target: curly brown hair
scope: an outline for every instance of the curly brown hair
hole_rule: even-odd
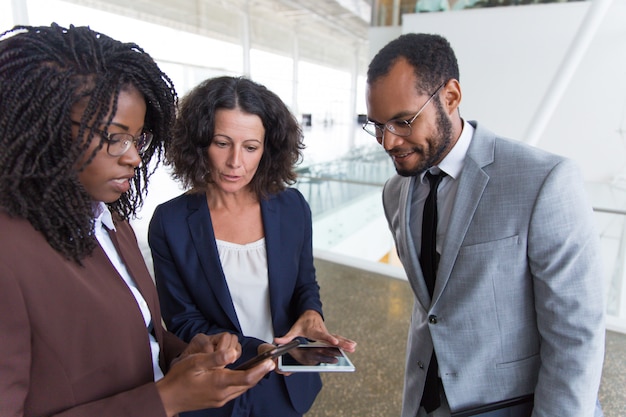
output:
[[[26,219],[43,234],[51,246],[68,258],[78,263],[98,245],[93,235],[93,201],[78,179],[79,161],[84,160],[90,140],[100,140],[100,145],[81,167],[89,164],[104,142],[104,137],[94,134],[88,127],[88,120],[100,120],[107,126],[114,116],[120,91],[132,85],[144,96],[147,106],[145,125],[154,135],[150,148],[141,156],[142,162],[131,181],[131,189],[115,202],[108,204],[111,210],[123,219],[134,216],[143,203],[149,178],[161,159],[164,141],[169,138],[175,117],[177,98],[172,82],[159,68],[152,58],[135,44],[120,42],[86,27],[64,28],[54,23],[43,27],[18,26],[0,35],[0,157],[0,207],[11,215]],[[79,101],[87,104],[79,127],[88,137],[87,141],[76,141],[71,132],[71,110]]]
[[[295,165],[301,160],[304,147],[302,131],[296,119],[278,96],[260,84],[243,77],[222,76],[206,80],[194,88],[182,99],[171,142],[166,145],[166,163],[173,167],[173,177],[186,188],[190,188],[195,192],[207,191],[211,170],[207,149],[214,138],[215,116],[218,109],[240,109],[244,112],[259,116],[265,130],[264,152],[255,175],[250,184],[251,189],[260,199],[281,191],[296,181]]]

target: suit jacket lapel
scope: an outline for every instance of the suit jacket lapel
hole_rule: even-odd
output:
[[[154,283],[145,265],[145,262],[135,242],[127,242],[125,236],[120,235],[116,232],[107,228],[107,231],[113,243],[125,265],[128,272],[134,281],[137,288],[142,295],[148,306],[153,322],[160,319],[161,315],[154,287]],[[159,343],[162,344],[163,335],[161,326],[153,326],[154,330],[154,335]],[[116,228],[125,227],[130,227],[116,222]]]
[[[416,245],[413,241],[411,230],[410,217],[411,196],[414,191],[414,187],[419,186],[416,175],[411,177],[403,178],[400,191],[399,212],[399,224],[404,226],[401,229],[402,233],[400,234],[402,241],[398,244],[403,245],[402,252],[407,253],[411,264],[409,268],[405,268],[409,280],[417,299],[425,310],[428,310],[431,304],[431,300],[424,278],[416,249]],[[414,270],[414,275],[409,272]]]
[[[280,275],[281,271],[281,241],[280,237],[282,234],[280,219],[280,210],[274,196],[269,197],[271,198],[261,200],[261,212],[264,229],[268,269],[268,281],[270,297],[270,310],[272,315],[273,323],[277,322],[274,318],[274,312],[280,311],[278,304],[279,300],[278,294],[282,291],[281,283],[283,280]]]
[[[434,302],[436,302],[443,291],[449,279],[461,246],[478,205],[489,180],[489,176],[484,172],[483,168],[493,162],[494,158],[495,135],[484,129],[475,126],[476,129],[466,156],[463,169],[459,180],[459,184],[442,249],[442,254],[438,269],[434,292]]]
[[[230,319],[237,327],[241,333],[241,329],[228,288],[223,270],[221,265],[209,210],[204,192],[197,194],[190,194],[188,201],[188,216],[187,221],[190,234],[202,268],[204,277],[214,293],[220,305]]]

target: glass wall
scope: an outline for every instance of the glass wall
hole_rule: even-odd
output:
[[[0,1],[0,33],[3,32],[13,26],[13,19],[12,14],[13,12],[9,1]]]
[[[293,89],[294,63],[292,58],[286,57],[263,51],[253,49],[250,51],[251,73],[251,78],[264,85],[269,89],[280,96],[285,103],[291,108],[295,108],[296,103],[293,103]]]
[[[63,26],[76,25],[85,25],[120,40],[134,42],[150,53],[173,81],[179,95],[183,95],[202,80],[219,75],[242,75],[244,71],[244,52],[241,45],[210,38],[163,26],[58,0],[24,0],[23,3],[30,25],[47,25],[54,21]],[[263,84],[280,96],[299,118],[304,113],[311,115],[313,122],[322,124],[347,123],[353,119],[350,106],[352,95],[350,73],[302,61],[295,66],[292,58],[256,49],[250,49],[250,66],[251,78]],[[13,11],[10,1],[0,0],[0,33],[13,27]],[[297,84],[294,84],[294,71],[297,67]],[[361,86],[365,80],[359,80]]]

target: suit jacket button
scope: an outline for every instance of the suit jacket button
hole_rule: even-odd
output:
[[[417,362],[419,368],[422,369],[424,369],[424,365],[423,362],[419,361],[418,360],[418,364]]]
[[[437,324],[438,321],[437,316],[433,315],[430,315],[428,319],[430,324]]]

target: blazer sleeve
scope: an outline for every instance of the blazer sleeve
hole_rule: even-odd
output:
[[[158,417],[167,417],[155,383],[150,383],[122,393],[103,399],[85,404],[51,415],[51,417],[84,417],[105,416],[134,417],[142,415]]]
[[[604,277],[597,233],[593,223],[591,208],[584,193],[582,176],[573,162],[565,160],[554,167],[552,171],[545,179],[532,214],[529,235],[528,257],[532,274],[538,327],[541,339],[540,351],[541,363],[535,394],[535,416],[575,415],[580,416],[593,416],[602,369],[605,331],[604,324]]]
[[[187,343],[183,342],[182,340],[172,333],[164,329],[163,330],[163,344],[162,348],[164,364],[162,365],[165,373],[167,373],[172,362],[175,359],[186,349]]]

